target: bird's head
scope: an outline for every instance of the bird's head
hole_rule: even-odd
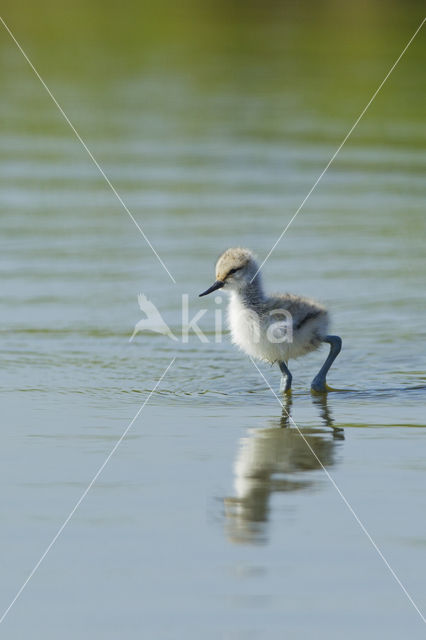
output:
[[[218,259],[215,270],[216,280],[212,286],[199,295],[204,296],[218,289],[223,288],[226,290],[240,290],[249,284],[257,273],[258,267],[253,253],[249,249],[235,248],[229,248]]]

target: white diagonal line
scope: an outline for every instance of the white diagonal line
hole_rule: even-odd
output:
[[[396,60],[393,64],[380,84],[346,135],[341,143],[328,162],[324,169],[318,177],[308,193],[303,200],[296,211],[283,230],[264,260],[263,260],[251,281],[253,281],[257,275],[285,234],[290,226],[297,216],[314,190],[317,186],[329,168],[356,127],[384,85],[419,32],[426,20],[426,18],[424,18]]]
[[[15,596],[0,618],[0,624],[2,623],[40,566],[43,561],[46,557],[83,501],[113,455],[152,396],[171,367],[174,363],[176,358],[173,358],[155,385],[146,398],[134,417],[128,425],[94,476],[57,532]]]
[[[315,458],[331,483],[354,518],[384,563],[395,580],[406,596],[425,624],[426,624],[426,619],[421,611],[409,593],[372,537],[337,484],[316,453],[300,429],[286,409],[280,399],[271,386],[266,378],[253,359],[249,357],[253,364],[285,412],[289,420],[297,430],[312,454]]]
[[[0,15],[0,20],[6,30],[9,34],[16,45],[36,76],[39,80],[50,97],[73,132],[108,185],[115,196],[126,212],[160,263],[169,276],[176,285],[176,281],[163,261],[143,230],[102,168],[85,142],[82,138],[69,118],[49,88],[8,26]]]

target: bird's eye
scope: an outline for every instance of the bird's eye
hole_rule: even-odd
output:
[[[235,268],[231,269],[228,273],[228,276],[233,274],[242,268],[240,266],[239,268]]]

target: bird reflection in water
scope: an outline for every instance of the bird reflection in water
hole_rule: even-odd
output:
[[[236,495],[225,499],[226,531],[232,542],[261,544],[266,542],[266,530],[270,510],[269,503],[272,493],[297,491],[309,489],[315,484],[315,480],[307,472],[334,465],[336,448],[344,438],[343,430],[334,426],[326,394],[314,397],[314,402],[319,408],[320,415],[325,429],[313,428],[296,428],[290,417],[291,397],[286,398],[281,417],[272,428],[250,430],[249,435],[241,439],[239,449],[234,466],[235,481],[234,486]]]

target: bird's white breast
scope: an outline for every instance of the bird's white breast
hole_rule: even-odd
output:
[[[267,334],[267,331],[270,324],[267,318],[261,316],[252,308],[246,306],[236,292],[232,292],[229,305],[228,314],[228,321],[233,344],[234,343],[250,356],[270,362],[275,362],[286,358],[289,345],[284,343],[272,343]]]

